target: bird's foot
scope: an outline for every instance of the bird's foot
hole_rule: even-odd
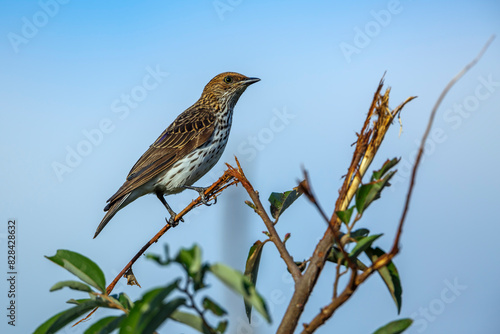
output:
[[[211,206],[212,204],[216,204],[217,200],[216,196],[214,199],[214,203],[210,204],[205,194],[205,191],[209,188],[207,187],[202,187],[186,186],[185,184],[184,188],[194,190],[198,192],[201,199],[201,203],[207,206]]]
[[[185,222],[184,221],[182,217],[177,221],[176,222],[175,218],[177,215],[170,207],[164,198],[163,194],[161,193],[156,193],[156,194],[158,198],[162,203],[170,214],[170,218],[165,218],[165,219],[169,225],[170,224],[173,227],[177,226],[179,223],[179,221]]]
[[[172,227],[176,227],[179,223],[180,222],[184,222],[184,219],[182,217],[177,221],[176,222],[175,217],[178,215],[174,212],[170,212],[171,215],[170,218],[165,218],[166,222],[172,226]]]

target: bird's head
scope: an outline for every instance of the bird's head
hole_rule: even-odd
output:
[[[259,81],[259,78],[251,78],[235,72],[225,72],[214,77],[205,87],[203,91],[202,98],[203,99],[211,100],[223,105],[227,104],[234,107],[239,98],[248,86]]]

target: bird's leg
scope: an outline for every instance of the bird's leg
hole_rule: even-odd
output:
[[[198,192],[201,199],[201,203],[205,204],[207,206],[213,205],[212,204],[209,204],[207,199],[205,195],[205,191],[209,188],[207,187],[199,187],[183,185],[184,188],[194,190]],[[216,196],[213,204],[215,204],[216,204],[217,200]]]
[[[175,218],[177,214],[170,208],[170,207],[166,201],[162,193],[156,193],[156,194],[158,198],[166,208],[168,212],[169,212],[171,216],[169,219],[165,218],[168,223],[173,227],[177,226],[179,222],[177,221],[176,223]],[[184,222],[183,218],[180,218],[180,221]]]

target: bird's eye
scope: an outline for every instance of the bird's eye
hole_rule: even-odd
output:
[[[231,83],[233,81],[232,77],[228,76],[227,75],[224,79],[224,82],[229,83]]]

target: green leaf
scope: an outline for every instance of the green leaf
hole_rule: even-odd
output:
[[[403,333],[407,328],[411,326],[413,320],[408,318],[404,318],[399,320],[393,321],[380,328],[373,333],[374,334],[396,334]]]
[[[54,256],[50,257],[45,256],[48,259],[64,268],[85,282],[98,289],[101,293],[105,293],[106,286],[104,274],[97,264],[96,264],[88,258],[78,253],[67,250],[58,250]]]
[[[227,311],[211,299],[207,297],[205,297],[202,302],[202,305],[205,310],[210,310],[213,314],[218,316],[222,316],[227,314]]]
[[[390,171],[383,179],[374,181],[367,184],[361,185],[356,192],[355,206],[359,214],[362,214],[367,207],[374,201],[378,199],[384,187],[389,186],[389,181],[396,172],[397,171]]]
[[[196,275],[200,270],[202,266],[201,263],[201,250],[198,245],[194,245],[191,249],[181,249],[176,257],[176,261],[186,267],[190,276]]]
[[[354,208],[354,206],[352,206],[352,207],[346,210],[342,211],[336,211],[337,216],[344,224],[348,225],[350,221]]]
[[[247,259],[244,275],[251,281],[254,286],[256,286],[257,279],[260,262],[263,247],[265,243],[264,243],[259,240],[257,240],[250,249]],[[247,316],[250,323],[251,317],[252,305],[245,300],[245,308]]]
[[[218,279],[231,289],[242,296],[249,303],[270,323],[271,319],[264,300],[256,290],[255,287],[249,279],[240,272],[225,265],[218,263],[210,266],[209,269]]]
[[[103,318],[98,321],[89,327],[84,333],[85,334],[107,334],[112,332],[119,327],[121,323],[126,316],[122,315],[123,316],[111,316]]]
[[[340,260],[342,265],[347,266],[347,262],[343,261],[344,257],[343,253],[336,247],[332,247],[329,254],[328,255],[326,260],[334,263],[337,264],[340,258]],[[367,269],[367,267],[363,262],[358,259],[356,259],[356,266],[359,270],[363,271]]]
[[[361,238],[357,243],[355,247],[353,248],[349,254],[350,259],[357,259],[360,253],[364,251],[371,246],[372,243],[381,236],[384,234],[376,234],[378,235],[373,235]]]
[[[71,289],[86,292],[90,292],[93,290],[88,285],[78,281],[67,280],[69,281],[62,281],[57,283],[51,287],[50,292],[51,292],[62,289],[62,288],[67,287]]]
[[[123,293],[120,293],[117,299],[118,299],[120,303],[124,306],[125,309],[130,310],[134,305],[134,303],[127,294]]]
[[[397,269],[392,260],[388,265],[378,269],[378,272],[388,289],[396,305],[399,314],[401,309],[402,303],[402,286],[400,280],[399,274]],[[381,256],[385,254],[383,250],[379,248],[369,248],[364,251],[373,263]]]
[[[177,310],[180,306],[185,305],[185,298],[177,298],[165,304],[160,305],[160,307],[152,312],[153,314],[149,321],[140,324],[141,332],[133,332],[136,333],[154,333],[156,329],[160,327],[171,314]]]
[[[93,298],[77,299],[78,300],[72,299],[69,300],[65,303],[79,305],[86,302],[90,301],[97,298],[96,296],[93,296]]]
[[[177,311],[173,312],[170,316],[170,320],[171,319],[184,324],[196,330],[201,333],[205,333],[209,334],[213,332],[212,331],[211,329],[204,325],[202,318],[198,315],[193,314],[176,310]]]
[[[165,304],[164,299],[178,286],[178,279],[175,282],[165,287],[151,290],[145,293],[142,299],[135,302],[127,317],[122,323],[120,327],[120,333],[123,334],[146,333],[153,333],[155,329],[159,327],[178,307],[185,304],[185,299],[181,298],[177,298]]]
[[[373,172],[371,179],[371,181],[379,180],[380,179],[393,167],[399,163],[400,159],[396,158],[391,159],[393,160],[387,160],[384,164],[380,170],[376,171]]]
[[[127,310],[130,310],[134,305],[133,301],[124,293],[119,293],[121,294],[117,294],[109,295],[109,299],[116,304],[121,307]]]
[[[155,262],[160,265],[164,265],[169,264],[164,261],[163,261],[159,255],[155,254],[154,254],[149,253],[145,255],[146,258]]]
[[[158,264],[162,266],[164,266],[169,265],[172,261],[172,259],[170,257],[168,244],[165,244],[164,246],[165,256],[165,260],[162,260],[160,256],[156,254],[151,254],[149,253],[145,255],[147,259],[155,261]]]
[[[108,296],[110,303],[116,305],[117,308],[130,309],[130,305],[127,304],[127,303],[129,301],[123,300],[126,302],[126,304],[122,304],[121,300],[120,302],[120,297],[118,294],[114,294]]]
[[[365,237],[369,234],[369,230],[365,228],[361,228],[359,229],[354,231],[350,233],[350,237],[358,241],[364,237]]]
[[[278,218],[296,199],[300,197],[302,193],[297,190],[299,189],[295,188],[293,190],[282,193],[272,192],[268,200],[271,204],[270,210],[272,215],[274,219],[278,219]]]
[[[204,280],[204,276],[207,269],[206,265],[202,265],[201,250],[198,245],[193,245],[193,247],[189,249],[181,249],[176,257],[174,261],[175,261],[182,265],[186,270],[188,274],[192,279],[193,283],[193,287],[196,291],[201,289],[205,287]]]
[[[107,307],[109,304],[101,299],[90,299],[85,302],[81,303],[76,306],[69,309],[61,312],[52,317],[37,328],[34,332],[34,334],[54,333],[84,314],[96,307]]]
[[[217,327],[216,330],[219,333],[224,333],[226,330],[228,325],[228,321],[226,320],[219,322]]]
[[[251,202],[247,200],[245,202],[243,202],[255,211],[257,211],[257,209],[255,205]]]

